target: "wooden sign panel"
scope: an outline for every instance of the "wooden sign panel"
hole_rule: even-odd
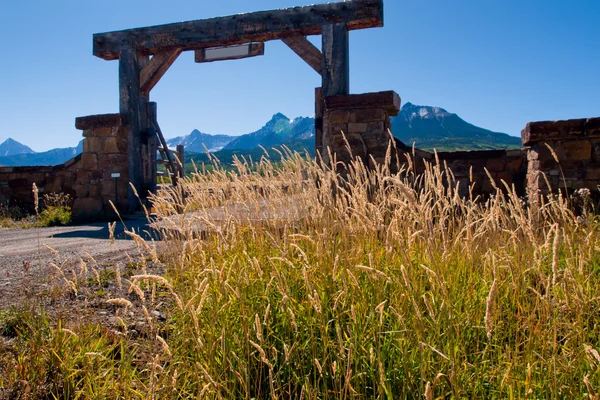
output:
[[[205,48],[195,51],[195,63],[202,63],[218,61],[240,59],[264,55],[264,50],[265,48],[264,43],[248,43],[246,44],[222,47]]]

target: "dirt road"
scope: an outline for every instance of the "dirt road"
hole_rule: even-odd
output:
[[[87,259],[86,252],[94,258],[100,264],[113,264],[117,262],[127,262],[129,255],[134,256],[138,253],[135,244],[124,232],[124,226],[119,221],[115,229],[115,240],[112,246],[109,237],[108,223],[101,223],[63,227],[22,229],[0,229],[0,310],[19,303],[29,294],[41,291],[48,286],[48,277],[52,268],[50,262],[63,266],[63,270],[67,271],[76,266],[81,258]],[[148,229],[146,221],[142,220],[125,221],[127,228],[142,232]],[[53,253],[47,246],[55,250],[58,254]]]

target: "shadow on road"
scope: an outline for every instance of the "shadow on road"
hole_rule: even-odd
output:
[[[150,227],[147,221],[143,220],[135,220],[131,221],[125,221],[125,226],[121,221],[117,222],[114,231],[114,236],[115,240],[132,240],[131,236],[125,233],[125,230],[133,231],[144,239],[147,240],[161,240],[159,233]],[[89,224],[76,226],[72,226],[70,230],[66,232],[58,233],[51,236],[54,238],[83,238],[105,240],[110,238],[108,223],[95,223],[93,224]]]

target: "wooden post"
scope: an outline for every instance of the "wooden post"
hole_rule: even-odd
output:
[[[325,165],[329,165],[331,161],[329,158],[329,147],[332,141],[330,124],[324,99],[329,96],[342,95],[349,95],[349,41],[347,28],[345,23],[323,25],[322,46],[323,61],[322,76],[322,91],[321,96],[322,102],[322,127],[320,139],[321,143],[321,156]]]
[[[322,44],[323,63],[322,74],[322,88],[324,97],[349,94],[349,37],[346,25],[345,23],[323,25]]]
[[[316,153],[319,154],[322,152],[323,144],[323,114],[324,102],[322,92],[322,88],[315,88],[315,140]]]
[[[158,141],[157,133],[151,123],[148,129],[148,170],[149,172],[146,178],[146,184],[149,192],[156,193],[157,183],[157,163]],[[157,104],[154,102],[148,102],[148,117],[150,121],[157,121]]]
[[[143,189],[144,184],[143,177],[142,133],[147,131],[149,127],[149,123],[147,111],[148,100],[148,96],[140,94],[140,73],[145,64],[148,60],[148,56],[143,55],[132,49],[125,49],[120,52],[119,64],[120,108],[120,113],[126,115],[128,119],[128,157],[129,181],[135,188],[139,196],[144,196]],[[135,212],[139,207],[139,201],[130,186],[128,193],[128,212]]]
[[[184,165],[185,161],[184,152],[184,146],[182,145],[177,145],[176,149],[177,153],[178,161],[179,166],[178,169],[179,178],[183,178],[185,176],[184,173]]]

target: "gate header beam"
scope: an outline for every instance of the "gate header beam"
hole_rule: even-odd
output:
[[[324,24],[345,24],[348,30],[364,29],[383,26],[383,0],[353,0],[341,2],[243,14],[126,30],[95,34],[93,40],[93,55],[106,60],[118,59],[121,50],[132,49],[148,55],[179,48],[183,50],[194,50],[210,47],[226,46],[251,42],[262,42],[279,39],[299,34],[304,36],[322,34]]]

